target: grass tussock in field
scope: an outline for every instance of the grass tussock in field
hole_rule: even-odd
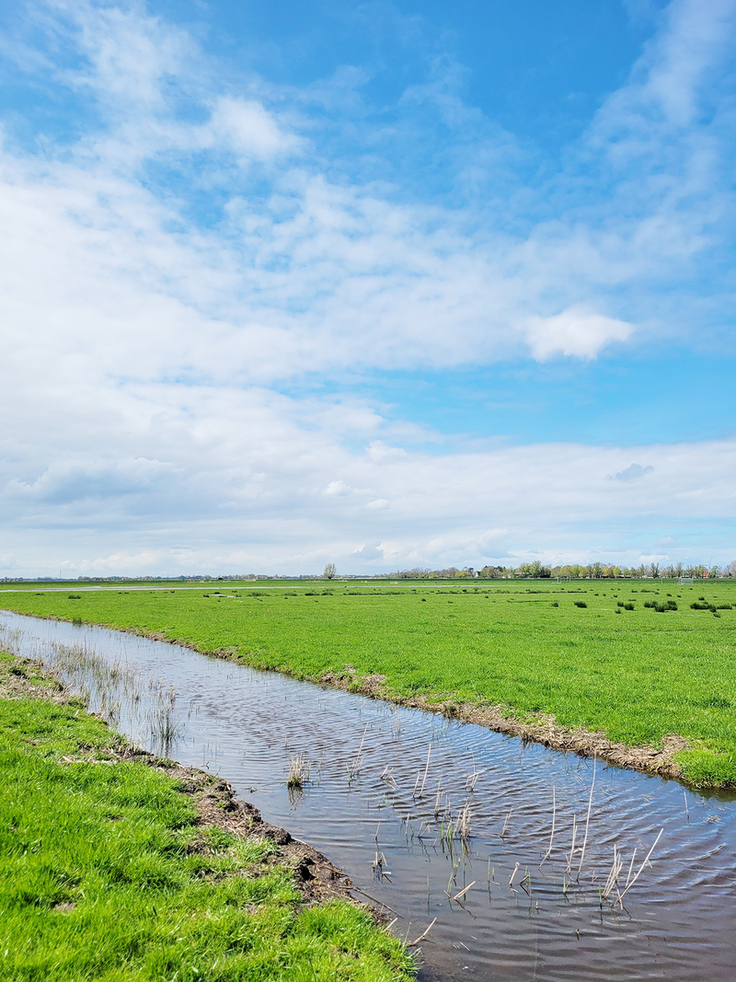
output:
[[[0,654],[0,977],[18,982],[76,982],[96,979],[114,982],[150,980],[232,982],[343,980],[347,982],[395,982],[412,977],[411,962],[401,944],[373,922],[367,912],[339,899],[310,907],[297,886],[293,867],[282,861],[275,841],[264,837],[235,835],[216,824],[202,825],[191,795],[182,793],[181,783],[140,754],[125,760],[125,748],[106,726],[63,697],[30,663]]]
[[[206,652],[223,653],[257,667],[284,671],[301,678],[343,680],[347,685],[402,700],[418,698],[446,707],[500,706],[502,712],[521,721],[548,716],[572,732],[582,728],[628,746],[680,746],[675,755],[686,780],[700,786],[736,785],[736,660],[736,582],[722,581],[685,586],[651,581],[511,582],[480,584],[470,581],[467,586],[363,589],[352,585],[301,589],[219,588],[123,592],[112,588],[74,594],[26,592],[0,594],[0,605],[21,612],[94,622],[182,641]]]

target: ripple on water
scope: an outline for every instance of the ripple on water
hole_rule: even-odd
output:
[[[733,915],[735,897],[736,807],[733,797],[685,792],[677,783],[597,764],[587,841],[585,831],[594,762],[531,745],[474,726],[198,655],[190,650],[117,632],[1,613],[3,646],[51,662],[73,649],[86,653],[85,686],[91,689],[92,709],[107,711],[125,734],[151,749],[222,775],[268,819],[313,844],[349,873],[357,889],[397,912],[396,932],[412,941],[437,917],[422,951],[420,977],[427,981],[455,979],[572,982],[595,979],[732,982],[736,960]],[[621,887],[639,868],[661,829],[662,835],[648,865],[626,897],[624,909],[600,899],[617,849],[622,859]],[[300,753],[308,760],[310,780],[300,789],[286,788],[290,760]],[[451,829],[467,804],[471,832],[467,839],[454,838]],[[95,683],[90,665],[96,657],[109,668]],[[550,856],[539,866],[551,843],[553,788],[555,830]],[[577,826],[574,858],[569,860],[574,820]]]

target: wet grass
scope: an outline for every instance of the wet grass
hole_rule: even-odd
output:
[[[55,692],[30,664],[0,653],[0,977],[18,982],[172,980],[226,982],[343,980],[347,982],[395,981],[412,977],[409,960],[400,943],[376,926],[363,910],[335,901],[308,909],[296,887],[292,869],[267,860],[277,848],[270,840],[237,838],[218,828],[199,829],[192,802],[169,776],[140,760],[120,761],[114,750],[118,739],[101,721],[86,714],[79,703],[54,702],[44,696]],[[196,836],[206,848],[186,849]]]
[[[0,605],[20,612],[80,619],[182,640],[206,652],[224,650],[256,667],[281,670],[302,678],[318,678],[328,672],[342,675],[357,688],[363,676],[385,675],[385,687],[400,698],[421,694],[433,701],[498,705],[522,720],[536,713],[551,713],[564,727],[585,727],[632,746],[659,745],[668,734],[681,734],[691,746],[677,756],[692,784],[717,786],[736,783],[736,665],[733,658],[736,624],[736,581],[707,581],[690,586],[642,581],[589,581],[565,583],[506,581],[440,588],[434,584],[412,588],[341,586],[275,589],[229,585],[201,590],[120,592],[112,588],[83,593],[78,600],[64,593],[0,593]]]

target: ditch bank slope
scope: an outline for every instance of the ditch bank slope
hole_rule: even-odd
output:
[[[257,977],[267,982],[316,977],[340,980],[409,980],[414,977],[412,961],[402,944],[385,931],[377,914],[350,896],[350,880],[317,850],[262,820],[257,808],[236,799],[230,784],[199,769],[181,766],[129,746],[100,719],[91,715],[35,662],[0,652],[0,744],[5,790],[0,813],[5,812],[0,904],[7,914],[2,930],[5,968],[15,980],[37,978],[45,966],[57,979],[97,978],[112,970],[123,980],[151,979],[177,966],[213,980]]]

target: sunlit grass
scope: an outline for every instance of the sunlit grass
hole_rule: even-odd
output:
[[[202,652],[225,650],[250,664],[315,679],[327,672],[386,676],[385,688],[400,698],[420,694],[434,700],[500,705],[521,718],[534,713],[552,713],[561,725],[603,731],[609,739],[633,745],[658,744],[670,733],[685,736],[692,748],[679,757],[689,778],[699,783],[736,783],[736,668],[733,657],[736,610],[727,607],[736,600],[736,581],[722,581],[683,586],[632,581],[592,581],[567,584],[511,582],[457,586],[449,590],[433,586],[375,590],[348,586],[279,590],[227,587],[170,592],[154,591],[124,593],[113,590],[82,593],[80,599],[69,599],[67,594],[0,594],[0,604],[18,611],[74,618],[160,634],[195,644]]]
[[[18,982],[101,980],[118,982],[207,979],[216,982],[331,979],[364,982],[410,979],[410,963],[399,942],[377,927],[365,912],[341,901],[310,909],[306,908],[288,867],[263,863],[277,848],[268,840],[240,840],[217,828],[202,832],[197,825],[193,804],[169,776],[141,761],[121,762],[109,748],[116,741],[108,729],[79,706],[26,698],[0,701],[0,977]],[[186,846],[196,836],[205,841],[205,850],[188,851]],[[0,677],[16,664],[5,656],[0,659]]]

